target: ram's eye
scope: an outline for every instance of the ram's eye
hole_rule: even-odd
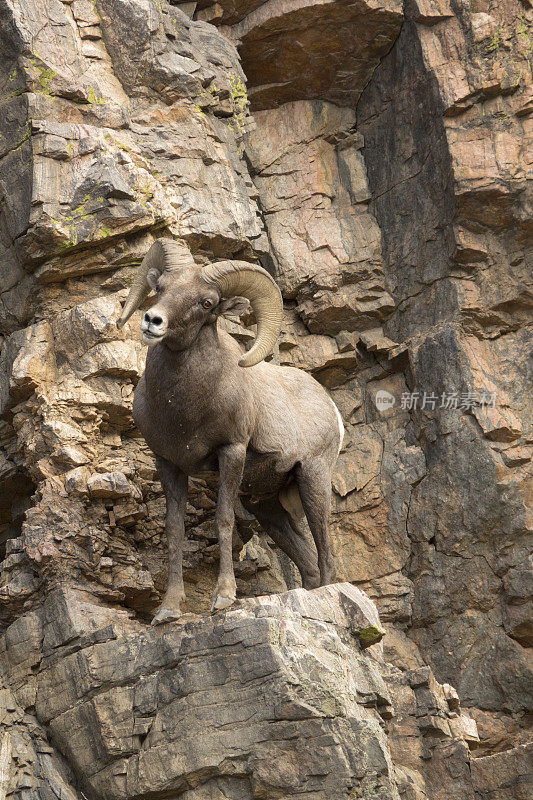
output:
[[[213,307],[213,302],[209,299],[204,299],[201,303],[202,307],[207,310]]]

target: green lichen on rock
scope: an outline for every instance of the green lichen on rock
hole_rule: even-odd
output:
[[[244,129],[248,110],[249,102],[245,85],[243,80],[239,77],[232,74],[229,76],[230,84],[230,94],[232,99],[234,112],[234,120],[239,131]]]
[[[51,67],[46,66],[43,58],[34,50],[29,60],[38,74],[36,81],[37,85],[34,84],[33,91],[39,94],[42,94],[48,97],[52,96],[52,92],[49,86],[50,81],[58,75]],[[13,78],[17,72],[13,69]]]
[[[532,47],[530,34],[529,33],[528,25],[524,16],[520,13],[517,29],[518,35],[528,51],[531,51]]]
[[[32,128],[32,120],[28,119],[19,129],[21,137],[17,143],[11,147],[11,152],[15,152],[19,150],[25,142],[31,138]]]
[[[483,55],[488,55],[492,53],[498,49],[502,43],[502,35],[503,29],[500,25],[493,34],[489,37],[483,40],[479,45],[479,47]]]
[[[381,641],[386,632],[384,629],[376,625],[370,625],[356,630],[356,634],[358,638],[362,649],[365,649]]]
[[[42,93],[48,96],[51,96],[51,92],[48,85],[50,81],[57,74],[50,68],[40,68],[39,84],[42,88]]]
[[[87,97],[89,105],[104,105],[106,101],[103,97],[99,96],[93,87],[89,86],[87,89]]]

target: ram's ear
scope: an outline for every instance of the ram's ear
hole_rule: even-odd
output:
[[[216,309],[217,315],[240,317],[245,313],[249,311],[250,303],[246,297],[236,296],[228,299],[221,300]]]
[[[161,275],[161,271],[156,268],[151,267],[148,272],[147,271],[146,280],[150,288],[154,290]]]

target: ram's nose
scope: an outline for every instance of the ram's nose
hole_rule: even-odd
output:
[[[159,332],[164,326],[164,318],[160,313],[156,311],[149,310],[145,312],[143,320],[141,324],[141,330],[151,330],[154,332]]]
[[[166,330],[166,320],[164,315],[156,309],[150,309],[145,312],[141,325],[141,329],[143,332],[143,339],[147,344],[155,341],[163,336]]]

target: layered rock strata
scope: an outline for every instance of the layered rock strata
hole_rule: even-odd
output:
[[[23,615],[7,629],[1,645],[2,659],[9,670],[11,691],[4,690],[8,739],[23,769],[9,769],[6,790],[22,797],[88,797],[108,800],[178,796],[192,800],[226,797],[242,800],[265,797],[323,798],[354,797],[395,799],[417,790],[435,798],[445,796],[428,786],[429,765],[451,780],[456,772],[461,774],[457,796],[472,797],[467,742],[476,742],[475,723],[460,710],[457,693],[437,683],[428,667],[403,673],[384,662],[379,644],[362,650],[362,631],[379,630],[379,619],[373,603],[355,587],[345,583],[309,592],[301,589],[245,601],[235,610],[209,617],[191,617],[186,624],[147,628],[126,613],[104,607],[89,595],[69,589],[53,591],[39,611]],[[50,738],[65,756],[73,772],[63,775],[48,742]],[[43,777],[37,769],[47,755],[50,769]],[[28,740],[24,752],[17,749],[23,736]]]
[[[530,114],[530,4],[519,0],[368,2],[156,2],[152,0],[1,0],[0,136],[0,466],[1,622],[6,632],[1,713],[6,731],[0,764],[11,763],[9,791],[16,797],[78,797],[107,790],[86,759],[96,758],[118,798],[149,790],[108,765],[138,759],[148,735],[124,698],[134,684],[160,669],[172,672],[183,629],[155,632],[145,628],[165,587],[164,503],[151,456],[133,426],[130,401],[144,362],[136,316],[120,334],[113,325],[137,264],[158,236],[183,236],[199,262],[229,256],[260,262],[276,276],[286,299],[285,321],[275,359],[309,370],[327,387],[342,413],[347,433],[336,471],[331,532],[341,575],[374,598],[385,626],[384,662],[322,618],[328,633],[319,648],[294,620],[292,601],[261,600],[268,626],[253,603],[223,618],[191,620],[191,640],[223,641],[234,624],[256,636],[249,657],[284,623],[320,664],[311,672],[345,691],[326,665],[331,641],[354,675],[374,667],[385,682],[394,708],[354,701],[319,715],[332,754],[324,784],[333,796],[432,798],[518,799],[526,795],[531,687],[530,545],[527,500],[531,461],[529,343],[531,230],[528,188]],[[274,786],[254,733],[230,769],[187,765],[166,777],[184,798],[257,797],[312,791],[302,778],[311,749],[287,755],[287,783]],[[66,707],[50,716],[37,709],[34,676],[86,650],[119,640],[125,648],[126,683],[103,684],[104,666],[98,661],[87,696],[65,699]],[[188,509],[187,612],[204,612],[215,581],[218,552],[212,524],[216,487],[194,480]],[[249,519],[242,518],[234,541],[239,596],[282,592],[298,584],[294,569]],[[92,691],[108,714],[96,744],[88,735],[70,750],[71,716],[83,705],[93,722]],[[69,605],[76,620],[81,602],[87,618],[44,651],[43,627]],[[371,758],[354,765],[341,751],[362,748],[361,719],[372,728]],[[459,711],[450,683],[478,726],[480,742]],[[137,668],[135,652],[146,645],[153,663]],[[227,325],[244,344],[253,336],[243,324]],[[228,731],[239,727],[238,708],[228,704]],[[289,691],[285,661],[275,691]],[[157,741],[179,741],[169,722]],[[365,783],[361,763],[373,765],[375,780]]]

